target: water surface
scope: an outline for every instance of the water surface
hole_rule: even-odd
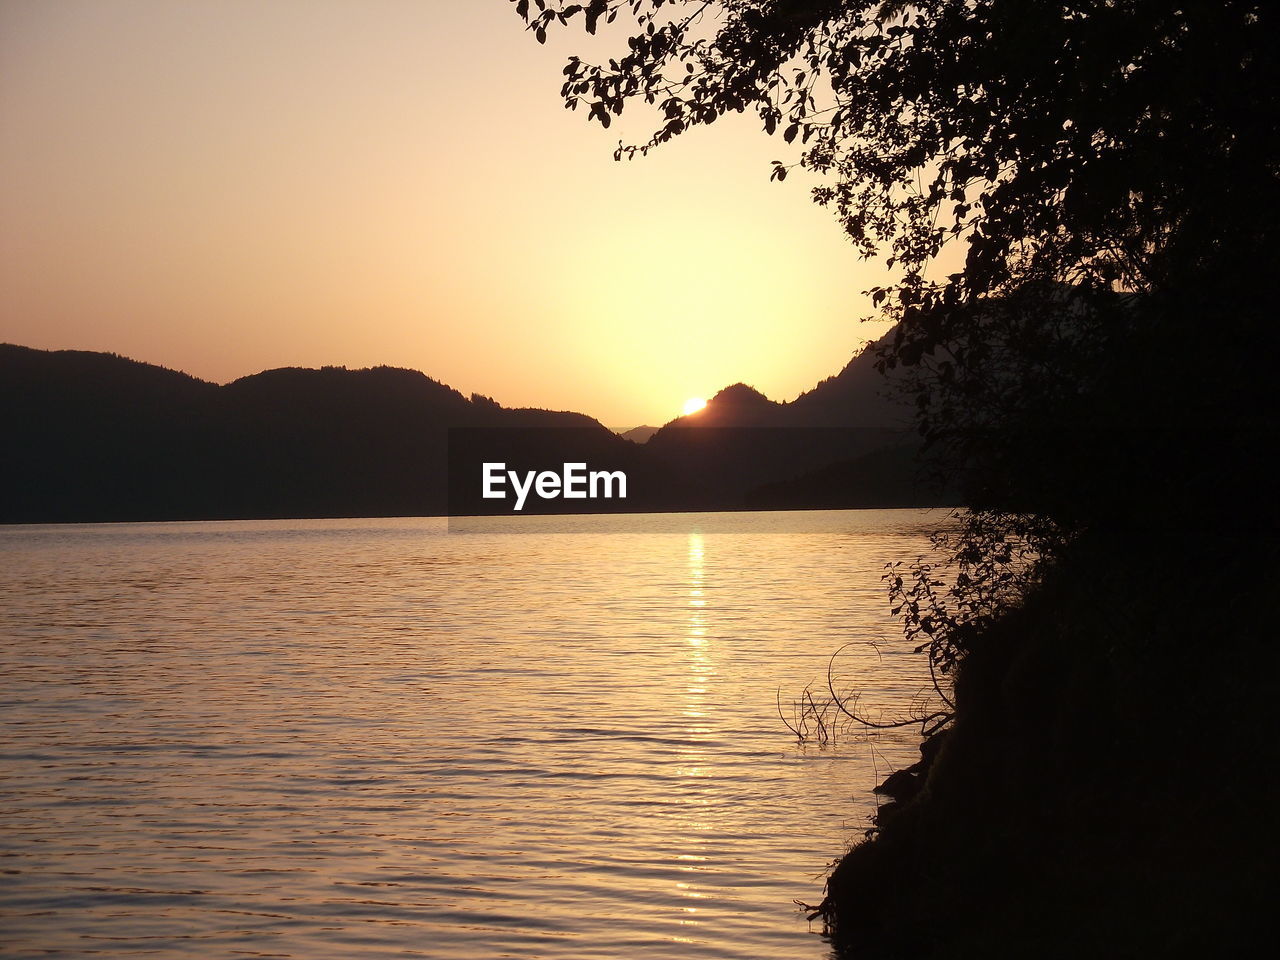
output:
[[[940,513],[852,510],[786,518],[758,513],[727,534],[696,518],[668,533],[611,532],[611,517],[587,518],[582,534],[512,534],[520,518],[493,521],[495,533],[449,534],[442,519],[297,521],[0,527],[0,764],[0,947],[10,956],[251,957],[823,958],[829,948],[791,902],[820,900],[823,867],[865,828],[876,774],[913,757],[911,734],[800,748],[778,719],[774,703],[823,678],[830,653],[850,641],[841,672],[874,708],[904,710],[925,685],[920,662],[902,644],[879,581],[885,561],[917,557]]]

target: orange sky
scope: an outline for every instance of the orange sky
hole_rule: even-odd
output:
[[[666,422],[686,401],[742,379],[777,399],[789,399],[840,368],[856,348],[883,328],[856,322],[871,310],[861,291],[885,280],[881,267],[858,260],[828,213],[810,203],[802,177],[769,183],[769,160],[796,157],[752,117],[736,117],[628,164],[611,160],[619,136],[649,132],[640,113],[607,131],[562,107],[557,93],[564,57],[609,45],[570,30],[539,47],[504,0],[0,0],[0,340],[38,347],[109,350],[220,381],[280,365],[402,365],[509,404],[581,410],[613,426]]]

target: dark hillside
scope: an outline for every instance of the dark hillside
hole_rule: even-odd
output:
[[[859,958],[994,957],[1244,957],[1271,935],[1271,916],[1279,890],[1274,859],[1280,840],[1273,807],[1280,783],[1271,714],[1280,694],[1280,678],[1268,666],[1275,632],[1266,619],[1241,612],[1248,596],[1277,596],[1280,568],[1273,545],[1247,555],[1187,557],[1100,539],[1078,544],[1022,606],[986,632],[961,668],[955,688],[956,719],[950,729],[925,741],[921,765],[880,811],[875,839],[852,849],[829,879],[827,908],[836,919],[835,938]]]
[[[447,474],[449,428],[491,428],[488,459],[528,459],[546,466],[580,460],[624,466],[637,480],[631,499],[607,507],[631,511],[809,507],[817,504],[854,507],[936,502],[913,488],[913,444],[900,430],[872,414],[872,400],[841,420],[838,406],[874,396],[884,383],[864,357],[793,404],[777,404],[743,383],[721,390],[700,415],[675,420],[641,445],[622,438],[581,413],[507,408],[480,394],[469,397],[416,371],[386,367],[359,370],[280,368],[248,376],[223,386],[117,356],[74,351],[42,351],[4,344],[0,349],[0,411],[3,415],[5,468],[0,488],[0,522],[32,522],[431,515],[447,513],[450,493]],[[813,483],[785,484],[838,461],[852,462],[856,483],[815,495]],[[479,499],[478,479],[457,502],[476,512],[508,511],[510,503]],[[572,511],[577,505],[559,501],[538,504],[538,510]],[[777,483],[764,500],[748,498],[753,487]],[[726,428],[712,436],[685,426]]]
[[[19,522],[407,515],[445,513],[447,432],[449,427],[577,427],[609,433],[595,421],[580,414],[505,408],[485,398],[470,398],[418,372],[386,367],[361,370],[285,368],[263,372],[220,387],[176,372],[115,356],[75,351],[41,351],[4,344],[0,349],[0,408],[3,412],[5,466],[0,494],[0,521]]]

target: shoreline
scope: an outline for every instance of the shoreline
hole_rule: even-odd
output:
[[[955,716],[948,728],[923,741],[918,765],[891,775],[877,790],[889,796],[867,838],[845,853],[832,871],[818,912],[837,946],[868,958],[1227,955],[1261,941],[1275,896],[1274,863],[1279,847],[1273,813],[1276,751],[1268,717],[1280,689],[1273,671],[1243,668],[1269,655],[1271,636],[1253,619],[1221,616],[1247,598],[1245,571],[1275,587],[1280,571],[1272,558],[1181,556],[1099,542],[1074,550],[1022,604],[981,635],[955,679]]]

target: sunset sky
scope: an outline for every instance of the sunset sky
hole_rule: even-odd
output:
[[[503,403],[580,410],[616,427],[666,422],[687,400],[740,380],[787,400],[839,369],[859,346],[884,328],[857,322],[872,309],[861,291],[886,279],[880,266],[858,260],[829,213],[810,203],[803,177],[769,183],[769,162],[796,155],[747,116],[694,132],[641,161],[614,163],[617,138],[644,138],[651,120],[639,112],[607,131],[564,109],[558,95],[561,67],[569,53],[609,55],[617,44],[570,29],[539,47],[506,0],[57,0],[0,0],[0,340],[36,347],[112,351],[222,382],[269,367],[403,365]]]

